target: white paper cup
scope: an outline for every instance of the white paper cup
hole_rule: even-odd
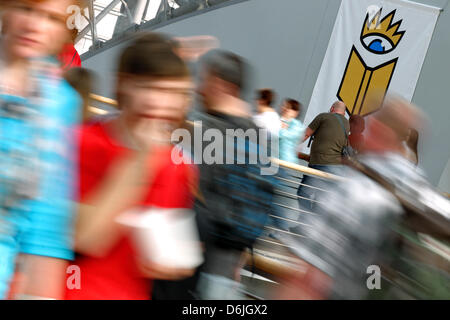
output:
[[[203,256],[200,244],[197,227],[195,220],[195,214],[192,210],[184,209],[172,209],[153,208],[146,210],[135,210],[122,214],[117,218],[117,222],[133,229],[133,236],[138,251],[145,260],[152,261],[164,266],[190,269],[200,266],[203,262]]]

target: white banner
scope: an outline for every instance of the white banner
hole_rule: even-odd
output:
[[[305,117],[305,125],[309,125],[312,120],[320,113],[327,112],[334,101],[339,100],[344,101],[347,107],[347,115],[356,114],[367,115],[377,110],[371,110],[366,98],[374,92],[393,92],[411,101],[438,17],[441,9],[403,0],[343,0],[340,7],[324,60]],[[308,153],[305,142],[304,151]]]

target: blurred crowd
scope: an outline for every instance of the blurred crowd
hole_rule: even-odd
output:
[[[258,89],[255,98],[256,110],[241,97],[250,86],[250,62],[231,52],[215,48],[218,42],[210,38],[175,38],[159,33],[138,33],[122,51],[116,66],[115,97],[118,111],[110,116],[98,116],[91,111],[91,95],[96,78],[93,71],[82,68],[82,62],[74,47],[77,32],[67,27],[67,8],[71,5],[84,6],[79,0],[0,0],[1,25],[0,62],[0,299],[121,299],[142,300],[201,299],[250,299],[249,290],[241,279],[242,270],[249,265],[258,270],[253,250],[259,239],[265,238],[286,248],[291,267],[281,271],[264,272],[279,285],[267,295],[272,299],[450,299],[449,272],[450,201],[430,184],[419,167],[418,140],[426,121],[417,107],[397,96],[373,97],[376,112],[366,116],[350,114],[342,101],[331,102],[329,112],[319,114],[307,125],[300,121],[304,105],[295,99],[286,96],[277,109],[275,89]],[[279,202],[281,182],[292,180],[292,169],[303,174],[298,187],[291,195],[298,204],[294,218]],[[282,164],[275,175],[261,174],[270,163],[259,157],[263,148],[269,160]],[[173,141],[173,134],[180,131],[194,137],[194,141]],[[203,108],[192,121],[186,121],[196,100]],[[219,136],[228,141],[230,134],[232,143],[212,148],[210,143]],[[199,68],[198,79],[193,79],[191,67],[194,63]],[[201,159],[206,153],[214,159]]]

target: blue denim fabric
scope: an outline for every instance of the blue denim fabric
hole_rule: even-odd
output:
[[[305,200],[307,199],[318,200],[319,196],[322,191],[316,188],[327,190],[330,185],[330,181],[325,180],[317,177],[308,175],[304,175],[300,186],[297,191],[297,195],[306,199],[302,199],[300,197],[299,201],[300,209],[312,212],[314,212],[315,203],[313,201]],[[310,168],[326,172],[332,174],[339,175],[343,172],[344,168],[342,165],[309,165]]]
[[[328,191],[332,191],[332,187],[334,182],[309,175],[303,175],[303,178],[297,191],[297,195],[302,198],[298,198],[299,209],[302,210],[297,220],[300,224],[292,228],[291,231],[298,234],[305,235],[306,233],[305,228],[307,228],[309,223],[308,215],[315,214],[320,214],[319,212],[320,208],[317,201],[322,198],[326,197],[325,193]],[[337,175],[342,175],[345,170],[345,167],[341,165],[309,165],[310,168]]]

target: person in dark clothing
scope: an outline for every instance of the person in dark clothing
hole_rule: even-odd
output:
[[[203,61],[202,75],[198,91],[205,112],[199,114],[192,131],[201,133],[200,137],[194,134],[194,139],[201,139],[201,143],[183,146],[191,150],[200,172],[199,191],[195,206],[200,237],[205,249],[204,256],[205,262],[192,278],[181,281],[156,284],[164,287],[154,299],[198,299],[205,300],[228,299],[245,299],[243,287],[238,281],[244,252],[256,239],[261,234],[268,217],[268,213],[271,209],[271,187],[270,178],[257,171],[259,166],[246,161],[258,150],[261,142],[259,138],[252,137],[252,132],[258,135],[259,129],[252,121],[249,105],[241,99],[241,93],[245,85],[247,67],[242,58],[230,52],[215,50],[206,56]],[[213,159],[209,159],[207,153],[209,142],[205,142],[200,138],[209,132],[214,132],[225,142],[232,141],[233,163],[228,163],[229,149],[224,145],[216,150]],[[244,139],[250,148],[245,152],[246,160],[243,164],[235,164],[240,154],[239,143]],[[239,134],[235,135],[229,132],[245,132],[243,139]],[[196,155],[202,155],[201,161],[195,158]],[[254,223],[249,225],[247,218]]]
[[[347,144],[347,137],[350,129],[348,120],[345,117],[345,112],[346,108],[343,102],[338,101],[333,104],[328,113],[321,113],[309,124],[303,141],[305,141],[311,136],[315,136],[311,148],[311,153],[310,166],[322,166],[320,170],[328,171],[326,167],[342,164],[341,163],[342,148]]]
[[[242,255],[247,248],[251,248],[258,234],[262,231],[271,211],[272,182],[269,175],[256,171],[259,167],[249,160],[256,151],[261,156],[260,148],[268,147],[260,134],[260,128],[253,123],[249,107],[241,98],[241,93],[245,85],[247,66],[241,58],[231,52],[215,51],[204,60],[204,66],[199,93],[206,111],[200,118],[204,132],[211,129],[221,131],[227,144],[220,157],[214,157],[219,161],[209,165],[206,158],[200,166],[200,191],[204,201],[197,201],[196,210],[205,247],[205,262],[201,270],[196,290],[200,299],[212,300],[221,299],[245,299],[244,288],[238,281],[242,262]],[[239,132],[246,132],[244,140],[248,139],[250,147],[246,154],[249,158],[241,165],[235,164],[240,150],[239,146],[233,145],[234,164],[228,164],[229,152],[228,144],[231,132],[235,132],[235,137],[240,140]],[[256,226],[252,235],[245,234],[244,229],[253,226],[245,219],[250,219]],[[242,231],[233,224],[228,224],[230,220],[238,221],[242,227]],[[206,151],[206,145],[202,145],[202,151]],[[256,133],[252,138],[251,132]],[[267,160],[260,158],[261,162]],[[254,213],[247,216],[248,212]]]
[[[346,107],[344,103],[340,101],[336,101],[331,107],[329,112],[319,114],[307,127],[305,136],[303,141],[306,141],[309,137],[313,136],[313,140],[311,148],[309,167],[329,173],[338,175],[342,170],[342,153],[344,148],[348,143],[348,136],[350,128],[348,120],[345,117]],[[310,175],[304,175],[300,186],[297,191],[299,198],[299,207],[306,213],[314,212],[317,202],[314,202],[320,197],[319,193],[329,188],[329,182]],[[301,225],[292,228],[292,231],[297,233],[304,234]],[[302,222],[305,214],[299,215],[299,222]]]

